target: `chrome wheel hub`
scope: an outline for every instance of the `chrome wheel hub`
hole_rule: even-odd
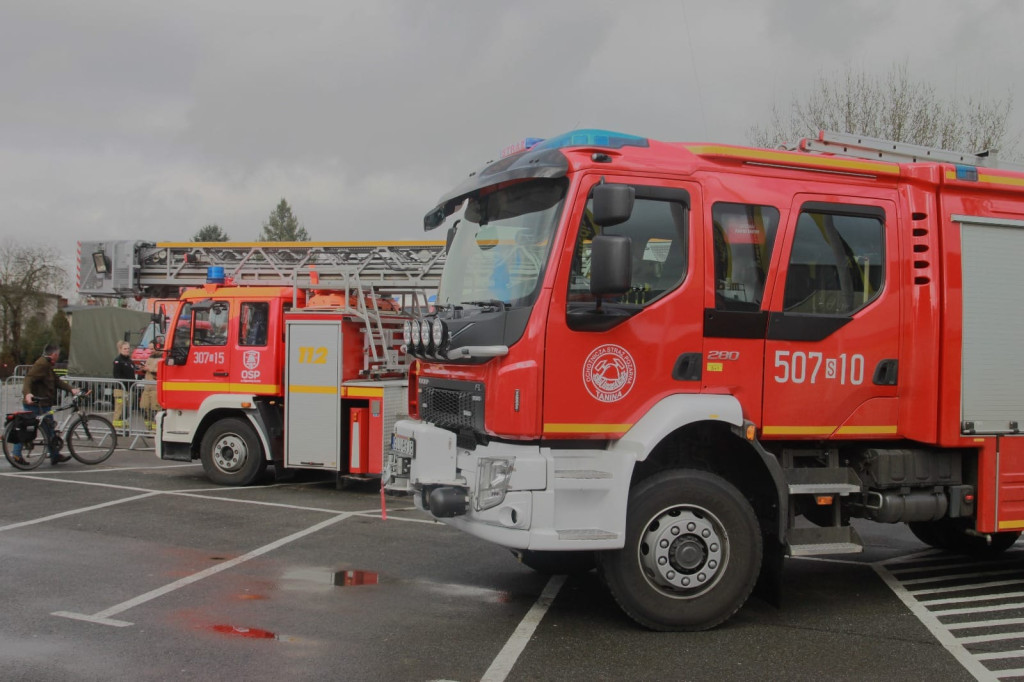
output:
[[[244,464],[247,458],[247,450],[244,441],[238,436],[234,434],[225,434],[214,444],[212,453],[214,462],[219,469],[227,472],[239,470]]]
[[[679,506],[667,509],[652,519],[641,537],[638,557],[647,580],[656,588],[672,593],[676,596],[690,596],[704,591],[714,584],[722,574],[727,558],[724,535],[716,518],[705,510],[695,507]]]

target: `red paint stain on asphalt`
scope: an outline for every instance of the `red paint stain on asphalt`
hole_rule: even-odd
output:
[[[258,639],[277,639],[277,634],[266,630],[255,628],[249,628],[227,625],[213,625],[208,628],[216,632],[227,635],[245,638]]]
[[[379,583],[379,575],[375,572],[356,570],[350,570],[346,571],[339,571],[334,574],[334,586],[342,586],[374,585]]]

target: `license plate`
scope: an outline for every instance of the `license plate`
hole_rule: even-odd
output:
[[[391,449],[396,453],[404,457],[412,458],[415,457],[415,443],[414,439],[396,434],[392,434]]]

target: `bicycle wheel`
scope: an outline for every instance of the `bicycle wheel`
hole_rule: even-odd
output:
[[[106,419],[97,415],[85,415],[78,418],[68,430],[66,439],[70,454],[77,460],[85,464],[91,465],[100,463],[109,458],[115,449],[117,440],[115,430],[112,424]]]
[[[47,448],[45,442],[45,437],[41,429],[37,429],[35,440],[28,443],[23,444],[20,457],[16,457],[14,453],[14,443],[9,441],[15,425],[10,421],[4,429],[2,447],[5,457],[13,467],[22,470],[31,470],[37,468],[47,457]]]

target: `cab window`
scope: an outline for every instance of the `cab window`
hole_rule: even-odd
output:
[[[593,237],[598,234],[627,236],[631,241],[632,274],[631,289],[616,302],[641,307],[648,305],[679,285],[684,279],[687,269],[687,257],[685,247],[687,207],[682,198],[671,198],[672,193],[679,197],[680,192],[668,190],[659,192],[657,188],[637,188],[637,196],[629,221],[605,229],[592,221],[592,198],[588,202],[578,234],[570,274],[568,297],[571,306],[575,302],[593,303],[594,297],[590,292],[590,250]]]
[[[831,315],[849,315],[864,307],[880,293],[884,279],[884,212],[872,207],[851,207],[847,209],[814,205],[804,207],[799,217],[787,271],[783,308],[789,312]]]
[[[761,308],[768,271],[779,223],[779,212],[775,207],[737,203],[715,203],[712,208],[712,222],[715,274],[716,308],[720,310],[755,311]]]
[[[269,317],[269,302],[247,302],[241,304],[239,320],[239,346],[265,346],[267,342],[267,325]]]
[[[211,306],[193,307],[193,330],[192,343],[196,346],[223,346],[227,344],[228,319],[229,307],[228,302],[214,302]]]

